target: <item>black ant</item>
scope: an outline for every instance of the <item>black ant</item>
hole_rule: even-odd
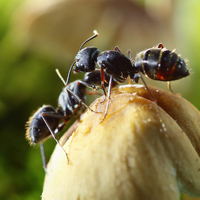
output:
[[[31,145],[40,144],[40,145],[44,169],[46,173],[46,168],[47,164],[44,149],[43,144],[45,140],[52,136],[54,139],[63,150],[66,153],[68,164],[69,160],[68,155],[62,146],[56,138],[56,134],[63,130],[63,129],[73,116],[78,117],[83,111],[81,104],[92,111],[85,103],[86,99],[86,87],[91,87],[89,88],[98,89],[101,85],[100,72],[101,71],[97,70],[89,73],[86,73],[83,80],[78,80],[71,83],[63,89],[59,96],[58,101],[59,107],[55,109],[49,105],[44,105],[35,112],[29,119],[27,123],[26,138],[30,143]],[[108,82],[110,79],[110,75],[106,74],[105,78],[105,82]],[[113,79],[114,85],[118,84],[115,79]],[[107,88],[108,84],[105,83]]]
[[[87,42],[94,38],[98,36],[98,33],[95,31],[93,36],[86,40],[81,46],[73,64],[71,66],[67,77],[66,86],[69,82],[69,78],[73,67],[74,67],[74,72],[86,72],[91,71],[95,69],[95,62],[99,65],[101,69],[101,84],[105,95],[106,95],[104,83],[105,76],[105,72],[110,74],[110,78],[108,92],[108,100],[104,117],[102,121],[104,120],[107,114],[108,110],[113,78],[122,83],[126,80],[128,76],[137,83],[141,79],[152,98],[155,103],[156,99],[153,94],[148,87],[140,73],[147,75],[150,78],[155,80],[166,81],[176,80],[184,77],[189,75],[189,71],[183,59],[178,56],[175,52],[170,50],[164,49],[162,44],[158,44],[158,48],[152,48],[145,51],[140,52],[136,57],[135,61],[132,65],[131,59],[122,54],[119,48],[115,46],[115,50],[111,50],[105,51],[99,54],[99,50],[94,47],[87,47],[83,49],[82,48]],[[172,92],[170,85],[169,84],[169,88]]]

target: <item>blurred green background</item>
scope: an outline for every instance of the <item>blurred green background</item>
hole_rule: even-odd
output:
[[[59,68],[65,79],[66,78],[68,70],[82,42],[92,35],[92,30],[97,29],[100,34],[100,36],[88,45],[93,45],[98,47],[101,51],[107,49],[113,49],[116,44],[125,52],[131,48],[134,57],[135,53],[163,42],[166,47],[170,49],[176,48],[183,58],[187,58],[189,67],[191,71],[191,76],[182,80],[178,81],[172,83],[172,89],[177,93],[179,93],[200,110],[200,84],[199,79],[200,73],[199,60],[200,38],[200,3],[198,0],[186,1],[162,1],[161,5],[156,1],[140,1],[125,3],[127,1],[119,1],[119,6],[112,4],[115,1],[110,1],[109,5],[103,4],[104,1],[96,1],[97,6],[90,1],[88,6],[83,7],[79,1],[70,1],[66,3],[66,7],[50,0],[29,2],[25,4],[25,0],[0,0],[0,7],[0,124],[0,132],[1,136],[0,145],[0,199],[15,200],[27,200],[38,199],[41,197],[44,175],[39,147],[30,147],[28,143],[25,139],[25,124],[32,112],[44,104],[49,104],[55,107],[57,106],[57,99],[63,85],[55,73],[55,68]],[[51,139],[44,144],[48,159],[55,146],[55,142]],[[167,90],[167,84],[163,83],[147,80],[148,84],[152,85],[156,85]],[[132,15],[128,17],[126,13],[134,13],[134,8],[137,15]],[[77,79],[83,77],[83,74],[72,76]],[[129,8],[131,3],[133,8]],[[80,12],[84,11],[85,15]],[[134,22],[134,26],[130,24]],[[144,19],[139,16],[144,16]]]

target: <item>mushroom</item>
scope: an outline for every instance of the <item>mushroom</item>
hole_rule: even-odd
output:
[[[111,99],[109,106],[108,114],[103,122],[101,123],[104,114],[107,100],[103,102],[103,97],[96,99],[90,108],[102,113],[94,113],[90,111],[85,112],[70,130],[72,134],[68,140],[69,131],[65,133],[61,140],[62,145],[67,152],[70,160],[70,164],[68,164],[66,157],[59,146],[56,146],[47,168],[48,173],[45,178],[42,199],[45,200],[58,199],[62,200],[67,199],[72,200],[79,199],[112,200],[116,199],[121,200],[180,200],[180,193],[186,193],[192,196],[200,197],[200,129],[199,125],[200,119],[200,113],[195,107],[179,95],[164,91],[153,87],[148,86],[157,100],[157,104],[153,102],[147,90],[142,85],[127,85],[118,87],[112,90]]]
[[[27,0],[22,5],[17,11],[13,18],[14,33],[21,36],[23,40],[27,39],[27,45],[38,50],[43,51],[60,61],[61,60],[66,63],[66,60],[70,60],[73,59],[79,48],[81,43],[91,36],[94,29],[97,29],[102,39],[96,39],[89,45],[95,46],[102,50],[114,48],[117,44],[124,53],[131,47],[134,56],[139,51],[157,44],[158,41],[161,41],[168,46],[174,47],[175,38],[173,30],[173,17],[176,12],[174,1],[170,0],[153,3],[145,3],[146,6],[137,2],[128,0],[61,0],[57,1],[51,0],[44,1],[36,0],[35,1]]]

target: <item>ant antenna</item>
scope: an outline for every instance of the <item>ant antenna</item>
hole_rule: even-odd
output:
[[[66,82],[64,84],[67,86],[69,83],[69,81],[71,73],[72,70],[74,65],[78,60],[75,60],[71,66],[69,70]]]
[[[83,43],[80,48],[79,51],[81,50],[86,43],[95,38],[99,35],[97,31],[95,30],[93,31],[94,35],[89,38],[84,42]],[[75,60],[71,66],[68,73],[67,79],[65,83],[66,87],[69,83],[69,81],[72,69],[74,65],[78,60]]]
[[[56,72],[58,76],[64,84],[65,86],[65,82],[64,79],[60,73],[58,69],[55,69]]]
[[[80,48],[79,51],[80,51],[85,44],[91,40],[95,38],[99,35],[97,31],[95,30],[93,31],[94,35],[89,38],[84,42],[83,43]]]

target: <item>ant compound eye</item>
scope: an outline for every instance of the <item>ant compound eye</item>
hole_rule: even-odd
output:
[[[85,67],[83,63],[77,62],[75,67],[74,70],[75,73],[82,72],[84,72],[84,67]]]

